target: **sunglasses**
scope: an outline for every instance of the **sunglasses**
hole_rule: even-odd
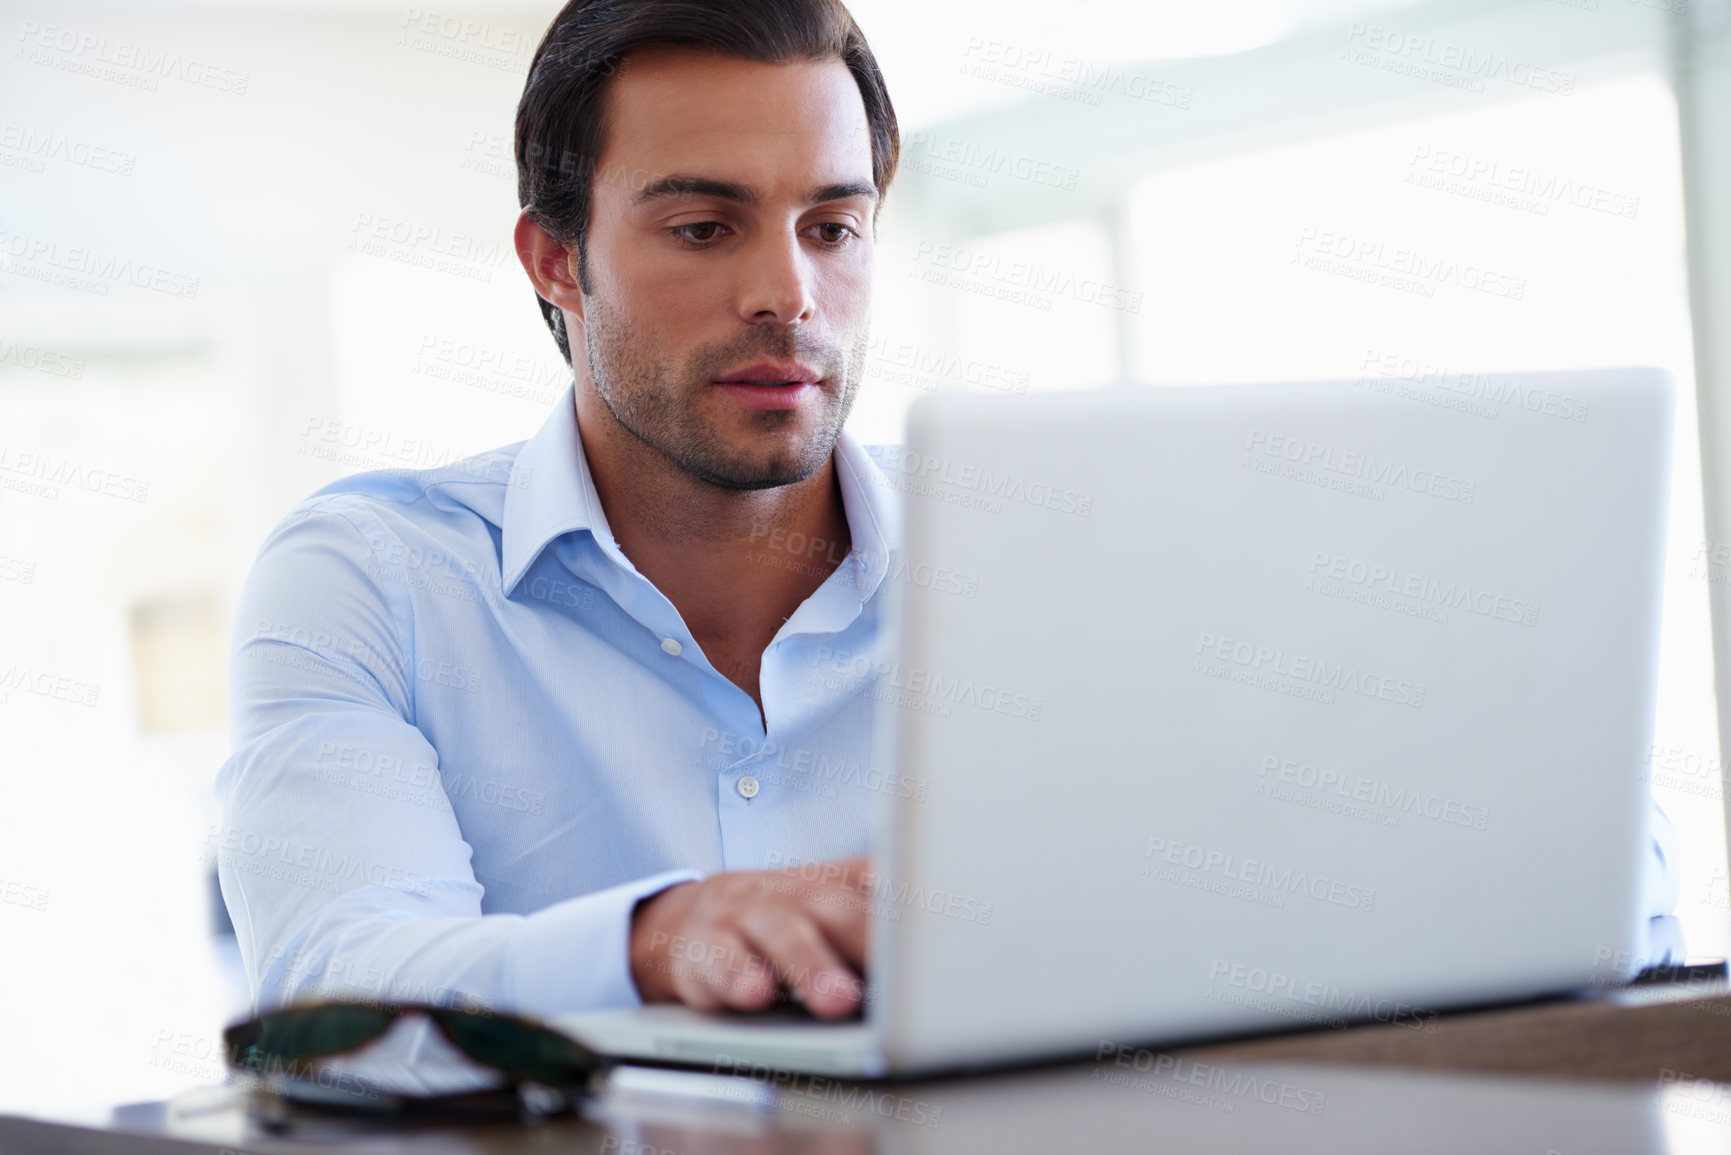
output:
[[[237,1070],[260,1075],[306,1076],[315,1060],[351,1052],[381,1037],[400,1017],[425,1015],[451,1044],[472,1060],[503,1073],[514,1086],[529,1083],[557,1089],[584,1088],[605,1063],[584,1045],[530,1020],[495,1012],[417,1003],[331,1001],[287,1007],[227,1027],[223,1036],[229,1064]]]

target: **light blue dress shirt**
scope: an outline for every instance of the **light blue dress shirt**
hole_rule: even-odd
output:
[[[339,996],[485,1004],[538,1017],[638,1002],[626,955],[630,912],[640,897],[706,873],[866,853],[872,793],[896,787],[872,762],[872,702],[859,685],[818,676],[831,652],[877,656],[883,632],[881,591],[899,533],[894,497],[868,451],[844,432],[833,455],[853,549],[782,627],[761,659],[762,719],[752,697],[711,666],[676,609],[622,554],[609,528],[581,447],[570,388],[532,440],[429,471],[362,473],[326,487],[299,506],[268,536],[242,594],[230,660],[232,753],[217,778],[224,816],[212,849],[257,1008],[302,998]],[[761,542],[763,564],[825,565],[839,550],[778,535]]]

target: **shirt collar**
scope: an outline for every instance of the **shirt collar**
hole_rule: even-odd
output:
[[[635,569],[618,549],[599,499],[578,432],[573,385],[567,387],[542,427],[517,455],[506,492],[502,521],[501,561],[503,590],[508,596],[541,553],[557,538],[587,529],[601,549],[621,567]],[[864,446],[845,427],[838,438],[834,458],[841,494],[857,564],[856,589],[862,603],[876,591],[889,567],[891,552],[900,548],[900,513],[885,478]]]
[[[616,549],[577,433],[573,386],[567,386],[542,427],[517,455],[507,489],[502,520],[501,560],[503,589],[507,597],[548,544],[566,534],[588,529],[603,547]]]
[[[901,549],[901,511],[887,479],[865,447],[845,427],[837,440],[834,459],[853,550],[859,566],[856,578],[858,599],[863,602],[875,592],[890,568],[891,555]]]

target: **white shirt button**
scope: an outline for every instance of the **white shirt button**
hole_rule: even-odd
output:
[[[673,638],[664,638],[660,644],[660,648],[666,653],[672,656],[679,656],[682,652],[682,644]]]
[[[748,775],[738,780],[736,787],[738,794],[747,799],[753,798],[759,793],[760,785],[756,778]]]

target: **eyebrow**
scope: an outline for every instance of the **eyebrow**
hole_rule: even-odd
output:
[[[757,207],[760,202],[756,193],[746,185],[690,175],[674,174],[652,182],[639,191],[633,198],[633,205],[642,205],[658,199],[686,197],[708,197]],[[862,196],[875,202],[880,197],[876,186],[868,181],[847,181],[818,187],[809,193],[803,203],[807,206]]]

